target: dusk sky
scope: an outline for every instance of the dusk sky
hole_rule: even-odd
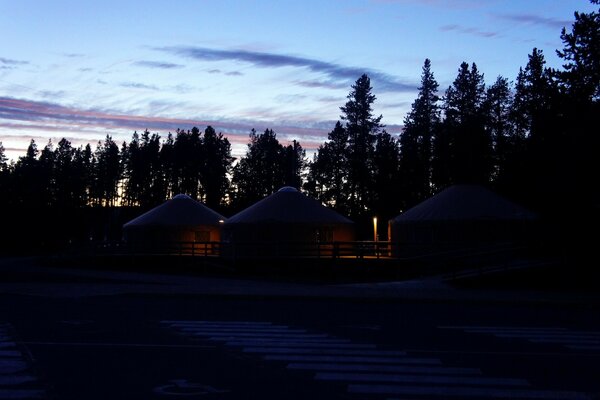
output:
[[[22,156],[33,137],[41,150],[51,138],[55,144],[64,136],[77,146],[90,142],[94,145],[109,133],[120,144],[131,139],[133,130],[159,132],[163,138],[171,131],[211,125],[230,139],[234,156],[243,155],[250,130],[274,129],[282,143],[296,138],[310,152],[323,142],[338,118],[352,84],[363,72],[370,76],[376,100],[374,107],[390,133],[399,134],[404,117],[416,95],[424,59],[429,57],[442,94],[455,77],[461,61],[475,62],[489,84],[500,74],[513,80],[534,46],[543,50],[550,67],[562,65],[554,51],[561,48],[560,31],[563,26],[570,28],[574,12],[595,10],[587,0],[421,0],[185,1],[66,1],[0,0],[0,140],[12,160]]]

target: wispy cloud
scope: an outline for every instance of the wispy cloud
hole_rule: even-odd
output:
[[[27,61],[18,60],[1,57],[0,58],[0,70],[12,70],[16,68],[21,65],[26,65],[30,63]]]
[[[333,123],[329,121],[306,123],[277,124],[255,120],[241,121],[235,121],[223,120],[219,121],[145,116],[113,113],[100,110],[87,110],[63,106],[55,103],[35,101],[5,97],[0,97],[0,129],[21,130],[26,132],[37,131],[56,132],[49,137],[61,137],[61,133],[69,132],[72,138],[79,138],[82,144],[87,141],[94,143],[108,133],[113,134],[121,132],[121,137],[125,137],[135,130],[142,130],[146,129],[157,132],[173,132],[178,128],[188,129],[194,126],[202,128],[211,125],[219,132],[223,132],[232,144],[238,144],[241,150],[248,141],[248,134],[253,127],[260,132],[267,128],[273,129],[284,138],[297,138],[306,149],[314,149],[325,140],[328,131],[332,129]],[[164,104],[156,104],[157,109]]]
[[[451,31],[457,32],[463,34],[467,34],[487,38],[492,38],[500,36],[499,32],[490,31],[486,31],[471,27],[467,27],[454,24],[448,24],[450,25],[445,25],[439,28],[442,31],[448,32]]]
[[[572,21],[546,17],[530,14],[493,14],[497,18],[529,25],[535,25],[544,26],[553,29],[559,29],[563,27],[570,26]]]
[[[330,81],[308,80],[302,81],[296,81],[295,83],[300,86],[312,88],[317,88],[338,89],[343,89],[348,87],[347,83],[334,82]]]
[[[119,86],[129,88],[139,89],[150,90],[158,90],[158,87],[154,85],[149,85],[141,83],[135,82],[124,82],[119,85]]]
[[[220,70],[221,69],[210,69],[205,71],[210,74],[223,74],[227,76],[241,76],[245,75],[241,72],[237,71],[228,71],[228,72]]]
[[[366,68],[350,67],[325,61],[304,57],[282,54],[241,50],[226,50],[184,46],[174,46],[155,48],[159,50],[185,57],[205,61],[235,61],[248,63],[256,67],[269,68],[294,67],[307,69],[312,72],[319,73],[334,81],[352,83],[364,73],[367,73],[376,85],[378,90],[384,92],[414,92],[418,85],[413,82],[404,82],[388,74]]]
[[[183,65],[174,63],[157,61],[138,61],[133,63],[134,65],[143,67],[159,69],[176,69],[185,67]]]
[[[11,59],[0,57],[0,64],[9,65],[7,66],[25,65],[30,63],[27,61]]]
[[[85,57],[85,54],[77,53],[62,53],[62,56],[69,58],[78,58]]]
[[[454,9],[460,9],[477,8],[482,7],[486,3],[479,0],[369,0],[373,3],[383,3],[408,4],[423,5],[440,8],[440,7]]]

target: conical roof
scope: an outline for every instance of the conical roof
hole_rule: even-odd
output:
[[[399,223],[423,221],[478,220],[514,220],[533,219],[537,216],[523,207],[508,200],[481,186],[475,185],[453,185],[401,214],[391,221]]]
[[[278,191],[233,216],[226,221],[226,225],[237,224],[269,223],[298,224],[354,224],[351,220],[324,206],[317,201],[306,196],[293,187],[283,187]]]
[[[184,194],[178,194],[171,199],[125,224],[124,228],[147,226],[164,226],[168,227],[183,226],[212,225],[217,225],[222,221],[227,220],[223,216],[199,202]]]

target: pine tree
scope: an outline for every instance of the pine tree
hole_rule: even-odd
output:
[[[234,159],[231,155],[231,147],[228,139],[224,137],[222,133],[217,134],[213,127],[209,126],[205,129],[202,141],[204,157],[200,176],[202,189],[205,195],[204,199],[207,205],[212,208],[218,208],[223,202],[229,186],[229,180],[228,175],[231,173],[232,163]]]
[[[403,197],[403,207],[407,208],[423,200],[431,195],[431,186],[433,138],[440,121],[440,113],[438,104],[439,98],[437,94],[438,84],[431,70],[431,60],[426,59],[422,68],[421,83],[417,99],[413,102],[411,110],[404,120],[404,129],[400,137],[400,168]]]
[[[491,150],[491,140],[484,126],[485,117],[482,108],[485,92],[485,87],[483,77],[473,62],[470,69],[468,63],[464,62],[460,66],[458,76],[446,92],[444,99],[444,109],[445,119],[437,133],[434,145],[435,152],[433,177],[434,185],[438,190],[450,184],[463,183],[474,183],[485,184],[489,183],[492,165]]]
[[[561,36],[564,46],[563,51],[557,51],[558,56],[565,60],[564,69],[560,76],[568,92],[575,101],[600,101],[600,10],[589,13],[574,12],[575,20],[572,26],[571,32],[567,32],[566,28],[562,29]],[[599,0],[591,0],[591,4],[600,4]]]
[[[346,122],[345,127],[349,140],[347,159],[348,163],[348,173],[347,177],[349,210],[351,215],[356,217],[366,214],[372,204],[373,192],[373,176],[374,172],[373,159],[374,147],[377,135],[384,126],[380,123],[383,116],[374,117],[372,107],[376,97],[372,92],[369,76],[363,74],[356,82],[348,96],[348,100],[344,106],[339,108],[342,112],[341,119]]]
[[[333,129],[328,135],[328,140],[319,147],[308,167],[308,174],[307,181],[304,187],[311,196],[317,199],[324,204],[335,209],[344,214],[348,214],[350,211],[347,206],[347,190],[348,162],[347,156],[348,152],[348,134],[339,120]]]

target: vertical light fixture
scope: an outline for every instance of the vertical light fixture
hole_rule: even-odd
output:
[[[373,227],[374,241],[377,241],[377,217],[373,217]]]

